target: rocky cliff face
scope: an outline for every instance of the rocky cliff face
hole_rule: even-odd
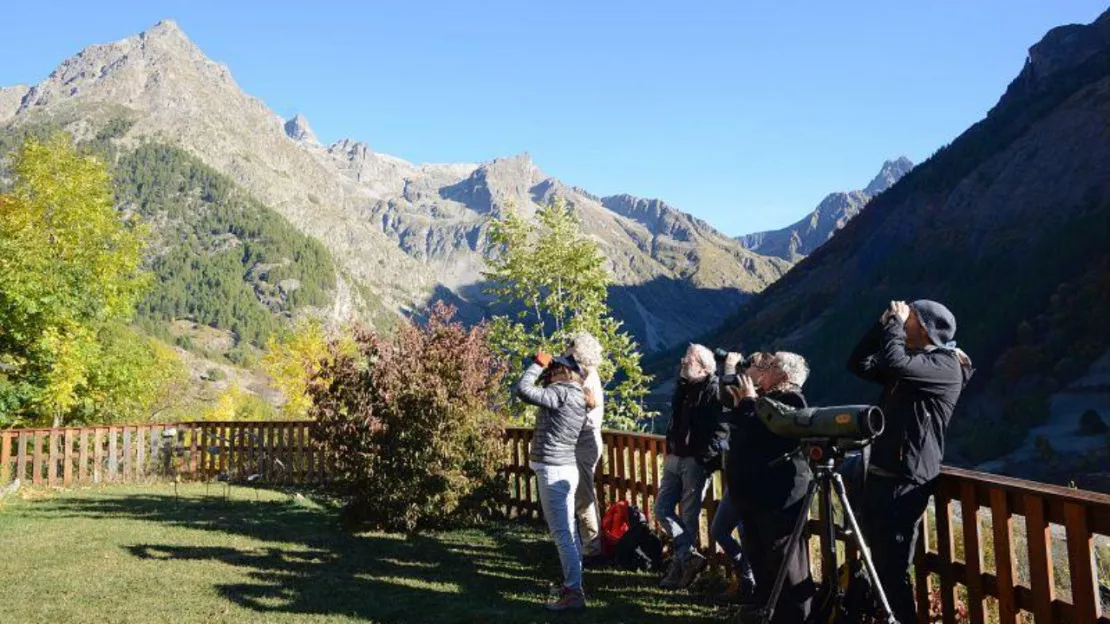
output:
[[[80,136],[91,117],[123,116],[130,124],[121,144],[150,138],[184,147],[288,219],[294,226],[324,243],[336,260],[340,280],[334,315],[339,318],[357,313],[367,294],[398,311],[418,308],[436,296],[448,297],[473,319],[484,314],[481,278],[490,249],[487,234],[490,220],[512,208],[529,215],[540,205],[560,196],[576,209],[587,233],[596,238],[608,260],[616,282],[613,289],[615,310],[648,348],[663,348],[693,336],[720,321],[729,310],[776,279],[788,268],[787,262],[754,254],[712,228],[664,204],[627,197],[600,199],[548,176],[525,154],[478,164],[417,165],[372,150],[366,143],[348,139],[321,146],[303,115],[286,121],[237,87],[227,67],[208,59],[172,21],[164,21],[143,33],[108,45],[94,45],[62,63],[45,81],[29,89],[15,87],[0,91],[0,123],[19,125],[51,118],[68,118],[70,129]],[[704,294],[707,310],[689,311],[691,300]],[[654,206],[652,218],[638,212],[639,204]]]
[[[748,249],[762,254],[782,258],[791,262],[796,262],[808,255],[829,239],[851,219],[858,214],[869,201],[892,186],[913,168],[913,163],[904,157],[885,162],[880,171],[863,190],[832,193],[825,197],[815,210],[796,223],[780,230],[762,232],[740,236],[738,240]]]

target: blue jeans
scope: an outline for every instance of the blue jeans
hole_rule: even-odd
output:
[[[740,508],[732,498],[728,489],[726,489],[718,506],[710,528],[710,535],[722,548],[733,563],[738,563],[743,554],[740,542],[733,535],[733,531],[737,530],[742,534],[742,528],[740,524]]]
[[[581,550],[578,539],[575,514],[575,494],[579,478],[579,470],[577,464],[563,465],[552,465],[533,463],[532,467],[537,476],[539,495],[544,516],[558,551],[563,573],[565,588],[578,590],[582,588],[582,573]]]
[[[680,457],[669,454],[665,460],[663,474],[655,507],[655,516],[660,525],[673,541],[676,562],[683,563],[691,554],[696,552],[696,543],[700,528],[700,517],[703,499],[710,472],[699,464],[694,457]],[[675,514],[677,504],[680,513]]]

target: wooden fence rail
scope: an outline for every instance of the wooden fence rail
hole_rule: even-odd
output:
[[[931,604],[943,622],[1059,622],[1079,624],[1110,624],[1100,596],[1110,591],[1110,496],[947,467],[942,472],[932,506],[926,514],[914,569],[918,605],[924,622]],[[326,481],[328,469],[310,439],[310,421],[270,422],[196,422],[45,429],[0,430],[0,486],[15,478],[45,487],[142,481],[175,477],[194,480],[259,481],[269,484],[311,484]],[[623,499],[637,504],[650,518],[660,484],[666,444],[661,436],[604,431],[604,453],[595,484],[604,507]],[[505,434],[509,496],[506,510],[511,517],[539,518],[541,514],[534,475],[527,466],[531,429],[509,427]],[[711,554],[718,550],[706,531],[723,493],[718,475],[707,493],[699,541]],[[810,520],[811,543],[820,539],[815,518]],[[814,566],[831,564],[814,559]]]
[[[117,483],[176,477],[192,480],[214,480],[222,478],[235,482],[256,481],[275,484],[317,483],[326,477],[320,456],[310,444],[309,421],[236,422],[191,422],[168,424],[132,425],[9,430],[0,431],[0,484],[16,479],[32,484],[52,487],[104,483]]]

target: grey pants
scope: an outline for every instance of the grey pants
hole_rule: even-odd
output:
[[[664,469],[655,509],[656,520],[673,541],[676,562],[682,563],[695,551],[700,528],[700,518],[703,500],[710,472],[698,463],[695,458],[670,455],[665,458]]]
[[[587,557],[601,554],[600,526],[601,514],[598,503],[595,481],[596,468],[599,460],[601,447],[600,429],[594,433],[592,444],[586,444],[577,452],[577,462],[579,478],[575,494],[575,513],[582,545],[582,554]]]

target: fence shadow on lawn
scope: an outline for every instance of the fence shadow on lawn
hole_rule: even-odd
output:
[[[164,561],[213,561],[244,569],[251,582],[216,585],[219,594],[238,606],[258,612],[346,616],[388,622],[536,622],[556,619],[541,609],[547,582],[560,577],[555,549],[541,527],[498,523],[484,528],[407,536],[377,533],[348,533],[340,530],[334,513],[288,501],[184,497],[176,500],[172,495],[138,494],[113,498],[72,498],[51,500],[59,515],[139,520],[246,537],[276,545],[267,547],[202,546],[142,543],[124,546],[136,558]],[[587,572],[586,581],[592,608],[575,622],[685,622],[710,621],[715,609],[691,603],[691,596],[658,591],[654,577],[605,570]]]

